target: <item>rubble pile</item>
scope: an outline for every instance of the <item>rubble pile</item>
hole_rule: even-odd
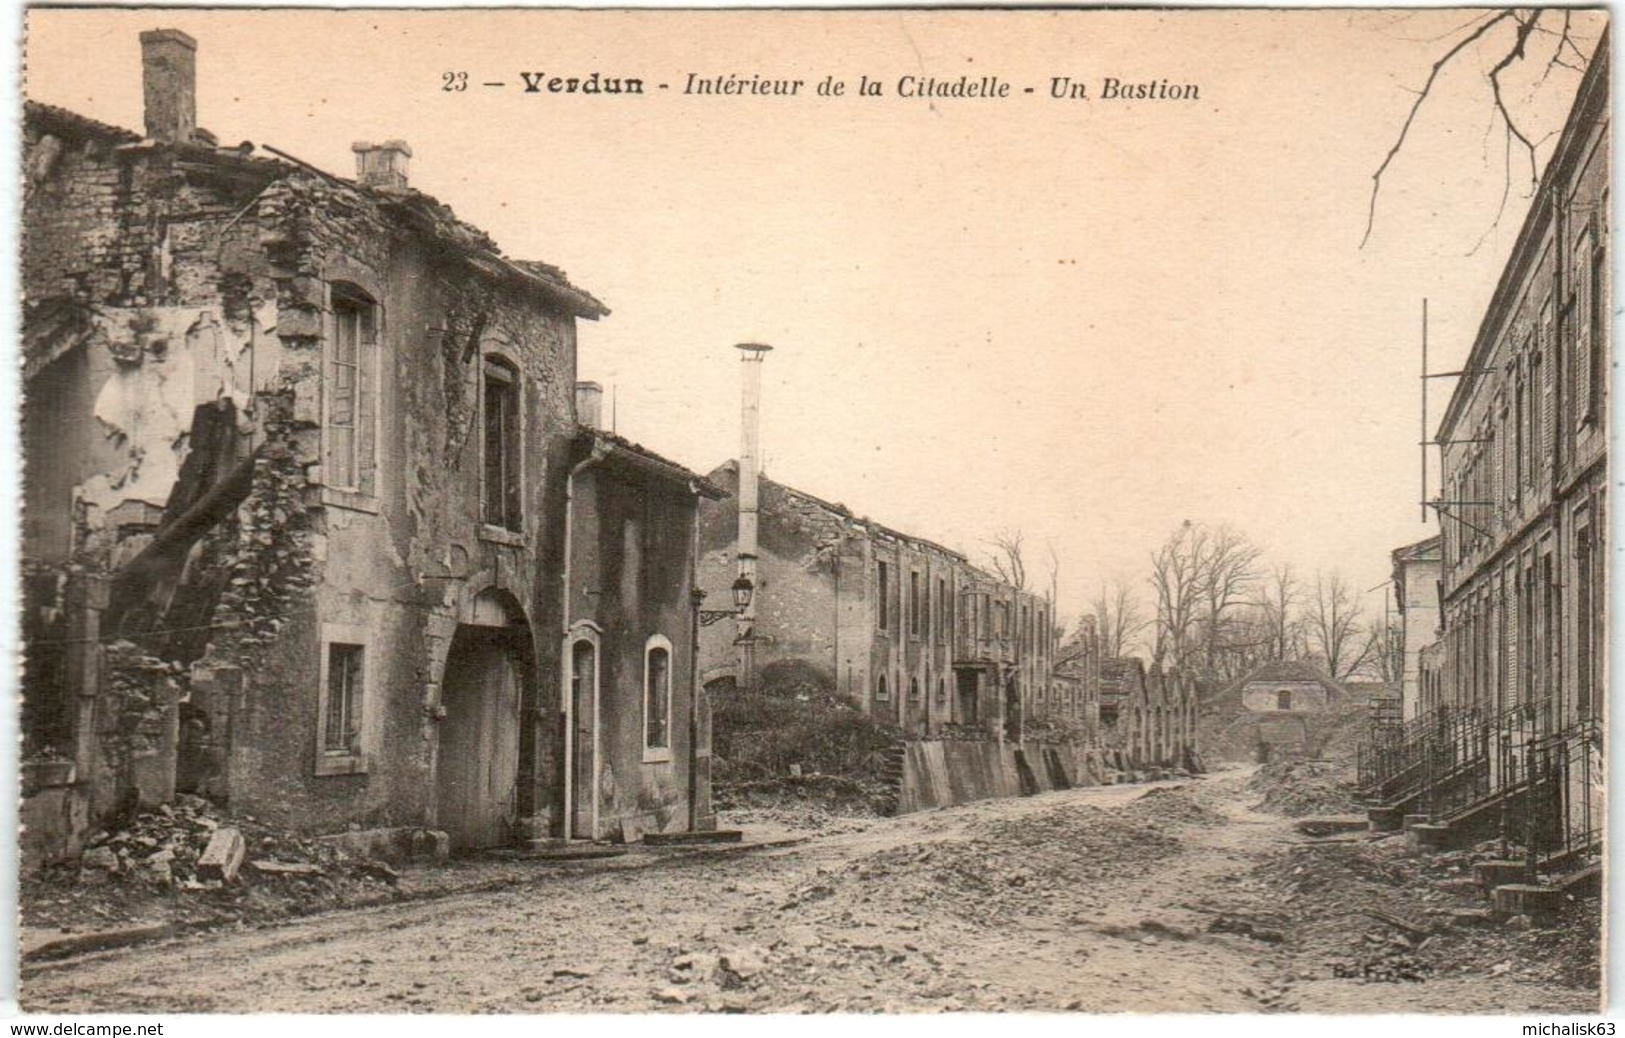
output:
[[[1348,779],[1346,763],[1315,761],[1295,761],[1261,765],[1248,784],[1249,791],[1264,794],[1255,810],[1291,817],[1349,814],[1363,810]]]
[[[198,922],[263,920],[386,896],[399,877],[386,863],[348,856],[336,847],[263,824],[250,816],[233,819],[219,816],[206,800],[183,794],[174,801],[92,833],[78,860],[57,864],[26,880],[24,924],[72,930],[136,921]]]
[[[1111,877],[1170,859],[1182,852],[1181,830],[1189,826],[1213,824],[1208,810],[1179,795],[1163,795],[1139,801],[1137,811],[1111,810],[1085,805],[1068,805],[1019,819],[991,823],[980,836],[964,841],[913,844],[868,855],[848,864],[839,876],[860,891],[860,900],[874,898],[908,906],[907,912],[923,919],[947,915],[978,923],[995,919],[1008,920],[1051,912],[1059,895],[1082,907],[1092,889]]]
[[[847,776],[816,773],[787,775],[741,782],[728,774],[728,768],[719,768],[720,776],[713,790],[718,809],[724,811],[781,810],[808,820],[818,817],[838,816],[872,818],[886,813],[895,796],[895,789],[880,781],[866,776]],[[811,825],[813,829],[822,831],[823,825]]]
[[[1364,979],[1368,982],[1413,982],[1444,975],[1497,976],[1507,973],[1537,983],[1596,990],[1600,975],[1600,903],[1594,898],[1570,903],[1555,919],[1537,927],[1526,917],[1497,920],[1473,878],[1472,864],[1501,856],[1499,844],[1492,840],[1467,849],[1417,857],[1397,838],[1296,846],[1289,853],[1255,871],[1260,891],[1287,916],[1293,943],[1326,965],[1328,976]]]
[[[1154,787],[1134,800],[1124,809],[1124,813],[1135,818],[1148,818],[1160,822],[1175,823],[1207,827],[1225,824],[1228,819],[1224,814],[1198,803],[1190,787]]]
[[[761,806],[733,806],[720,810],[721,827],[754,831],[774,829],[797,835],[807,834],[828,835],[867,831],[877,815],[838,810],[826,803],[811,799],[768,798]]]
[[[1361,979],[1370,982],[1418,982],[1426,979],[1433,971],[1430,964],[1406,952],[1389,951],[1375,956],[1355,961],[1332,963],[1332,976],[1339,978]]]

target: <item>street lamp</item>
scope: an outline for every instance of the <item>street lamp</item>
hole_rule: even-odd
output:
[[[700,626],[709,626],[722,620],[740,616],[747,610],[753,597],[754,585],[748,576],[741,575],[730,585],[735,608],[726,610],[712,610],[698,609]],[[696,588],[693,592],[693,601],[697,608],[702,603],[707,594],[704,590]]]
[[[743,572],[730,586],[734,608],[725,610],[708,610],[701,608],[707,595],[706,591],[697,587],[691,589],[691,601],[694,607],[690,657],[691,679],[688,732],[689,750],[688,799],[689,832],[698,832],[700,827],[698,774],[699,758],[700,699],[699,671],[700,629],[725,619],[741,617],[746,611],[752,599],[755,585]]]

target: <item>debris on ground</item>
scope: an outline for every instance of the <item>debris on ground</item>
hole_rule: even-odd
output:
[[[385,899],[400,875],[384,863],[351,856],[331,844],[259,822],[252,817],[230,818],[199,797],[182,793],[173,802],[133,816],[119,826],[94,831],[79,859],[50,866],[23,879],[23,926],[76,932],[156,920],[172,923],[253,922]]]
[[[1472,880],[1474,863],[1504,856],[1506,849],[1494,840],[1456,851],[1417,855],[1401,841],[1305,842],[1256,870],[1246,883],[1285,912],[1294,944],[1330,966],[1329,976],[1386,982],[1426,980],[1432,977],[1489,975],[1502,963],[1519,979],[1571,988],[1596,988],[1600,982],[1600,901],[1596,898],[1571,901],[1544,925],[1495,918],[1486,896]]]
[[[1261,765],[1247,785],[1248,790],[1264,795],[1255,810],[1291,817],[1351,815],[1364,810],[1356,796],[1348,764],[1344,762],[1305,760]]]
[[[1363,979],[1368,982],[1419,982],[1424,980],[1434,971],[1430,964],[1410,954],[1391,952],[1372,958],[1350,962],[1332,963],[1332,976],[1339,978]]]
[[[1160,822],[1194,825],[1207,827],[1224,824],[1228,819],[1220,812],[1198,803],[1191,787],[1154,787],[1135,799],[1125,808],[1124,813],[1136,818],[1152,818]]]

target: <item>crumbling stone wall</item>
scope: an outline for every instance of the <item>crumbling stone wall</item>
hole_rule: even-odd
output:
[[[539,675],[556,675],[559,605],[546,577],[560,561],[557,525],[568,436],[573,430],[574,320],[584,304],[571,304],[529,270],[467,252],[495,246],[423,196],[364,190],[285,165],[199,145],[157,145],[71,115],[31,106],[25,138],[25,437],[32,473],[24,482],[32,613],[60,611],[59,569],[119,575],[189,503],[174,496],[216,486],[224,472],[192,487],[186,475],[196,408],[231,403],[239,458],[256,457],[246,489],[213,527],[182,546],[155,586],[143,587],[130,636],[138,655],[181,670],[171,707],[186,715],[192,782],[233,804],[309,830],[431,821],[438,687],[449,642],[481,592],[495,587],[522,603]],[[362,501],[334,499],[322,474],[323,366],[333,283],[358,284],[377,302],[381,323],[375,450],[377,482]],[[482,523],[477,437],[481,360],[498,352],[520,371],[524,416],[524,531],[492,537]],[[367,768],[350,775],[315,774],[322,626],[335,623],[368,631]],[[552,794],[557,683],[526,691],[527,744],[522,809],[545,810]],[[32,696],[67,695],[42,667]],[[173,633],[180,617],[202,637]]]

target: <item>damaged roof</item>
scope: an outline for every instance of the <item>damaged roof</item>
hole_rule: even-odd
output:
[[[802,500],[841,520],[862,526],[875,533],[923,549],[938,552],[968,565],[967,557],[962,553],[927,539],[905,533],[866,517],[858,516],[845,505],[828,501],[806,491],[786,485],[771,479],[764,474],[759,476],[761,482],[778,488],[786,494]],[[737,459],[730,459],[713,471],[729,470],[737,472]],[[992,580],[998,580],[975,567],[970,567],[978,573]]]
[[[141,135],[127,129],[101,122],[66,109],[33,101],[25,101],[25,119],[35,123],[45,132],[63,136],[96,138],[121,143],[133,143],[141,140]]]
[[[1234,693],[1239,701],[1240,691],[1254,684],[1313,683],[1320,685],[1328,694],[1332,703],[1339,704],[1350,698],[1349,690],[1310,661],[1300,659],[1267,661],[1239,679],[1220,696]]]
[[[578,440],[584,444],[601,448],[606,452],[660,478],[689,485],[700,495],[716,501],[730,496],[727,490],[684,466],[619,435],[599,429],[583,426],[578,433]]]
[[[458,218],[449,206],[418,190],[374,188],[329,173],[293,157],[273,158],[254,154],[255,144],[245,141],[236,146],[218,147],[196,141],[186,143],[149,141],[133,131],[107,124],[59,107],[26,100],[24,119],[46,133],[78,138],[94,138],[117,144],[170,150],[187,160],[240,171],[246,168],[265,174],[268,182],[281,177],[309,174],[363,197],[407,227],[454,251],[458,258],[487,275],[541,293],[576,317],[594,320],[610,313],[607,307],[588,292],[570,283],[562,269],[545,263],[513,259],[502,254],[495,241],[486,232]]]

